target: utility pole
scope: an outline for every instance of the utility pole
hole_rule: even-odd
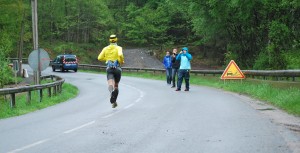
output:
[[[37,26],[38,22],[37,9],[37,0],[31,0],[32,12],[32,21],[33,37],[33,48],[34,50],[38,50],[38,24]],[[40,71],[41,73],[40,64],[40,56],[38,56],[38,59],[37,59],[39,67],[38,70],[38,72],[35,71],[34,74],[34,78],[35,84],[40,84]],[[40,55],[40,52],[37,54]]]

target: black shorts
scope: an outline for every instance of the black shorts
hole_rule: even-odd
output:
[[[121,78],[121,75],[122,69],[119,67],[115,68],[108,68],[106,69],[107,75],[107,80],[113,79],[116,83],[120,83],[119,82]]]

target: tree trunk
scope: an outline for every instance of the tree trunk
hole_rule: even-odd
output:
[[[19,70],[17,74],[19,76],[21,76],[22,68],[22,58],[23,50],[23,46],[24,42],[23,44],[24,36],[24,26],[25,14],[25,10],[23,10],[23,15],[21,23],[21,29],[20,36],[19,49],[18,56],[19,66]]]
[[[50,44],[52,44],[53,40],[53,9],[54,11],[53,4],[53,0],[50,0],[50,11],[51,9],[50,16]]]

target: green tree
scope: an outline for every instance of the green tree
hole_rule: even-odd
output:
[[[152,8],[150,4],[148,6],[147,3],[144,7],[140,8],[139,8],[133,4],[130,4],[126,9],[127,13],[128,11],[128,16],[127,21],[129,22],[124,23],[125,28],[126,30],[125,37],[126,35],[128,41],[142,45],[140,44],[151,46],[161,46],[164,42],[168,41],[168,39],[166,35],[167,33],[169,20],[168,16],[164,13],[165,11],[160,5],[156,8]]]
[[[21,22],[23,15],[24,9],[23,5],[23,1],[19,0],[2,0],[0,4],[1,9],[0,10],[0,15],[1,13],[0,20],[0,87],[2,87],[10,81],[13,75],[11,70],[8,66],[9,62],[7,59],[10,55],[14,57],[17,57],[17,48],[19,41],[18,41],[20,38]]]
[[[66,42],[87,43],[102,41],[107,38],[107,32],[103,31],[110,31],[114,25],[110,23],[113,23],[112,17],[106,5],[105,1],[100,0],[91,0],[87,1],[83,0],[75,1],[67,0],[57,1],[51,0],[40,4],[39,7],[39,16],[44,20],[39,20],[40,23],[39,30],[43,32],[42,36],[42,40],[51,41],[49,42],[62,40]]]

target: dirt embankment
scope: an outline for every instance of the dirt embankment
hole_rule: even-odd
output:
[[[123,67],[129,67],[146,68],[156,68],[163,69],[163,66],[162,61],[158,60],[155,56],[150,55],[151,53],[151,51],[146,49],[124,49],[123,52],[125,59],[125,65],[124,63]]]
[[[162,69],[164,68],[162,63],[163,57],[165,55],[159,55],[162,57],[158,59],[154,54],[155,54],[153,51],[145,48],[132,48],[130,49],[123,49],[123,53],[125,58],[125,65],[124,63],[123,67],[128,67],[147,68],[157,68]],[[192,68],[193,70],[210,69],[220,69],[220,67],[214,66],[213,66],[210,64],[208,59],[204,60],[204,59],[201,60],[194,56],[192,62],[191,60]]]

